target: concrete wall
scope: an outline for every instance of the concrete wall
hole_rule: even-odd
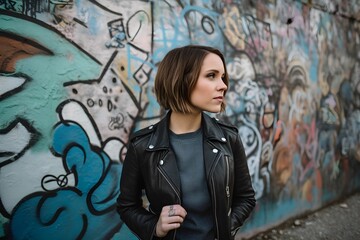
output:
[[[0,5],[0,238],[22,239],[135,239],[119,218],[115,210],[115,203],[119,190],[119,180],[129,135],[132,131],[158,121],[161,113],[153,94],[153,82],[158,63],[167,51],[175,47],[191,43],[215,46],[225,53],[232,85],[227,94],[228,109],[225,119],[238,127],[247,152],[249,166],[258,202],[256,209],[239,234],[238,238],[251,236],[307,211],[312,211],[360,189],[360,11],[356,0],[250,1],[225,0],[179,1],[66,0],[62,1],[36,0],[13,1],[5,0]]]

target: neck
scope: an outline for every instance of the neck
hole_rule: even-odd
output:
[[[201,125],[202,114],[201,113],[185,113],[187,114],[176,112],[171,112],[170,120],[170,124],[169,126],[170,130],[176,134],[181,134],[186,133],[193,132],[199,129]]]

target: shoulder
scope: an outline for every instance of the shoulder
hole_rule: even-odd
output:
[[[153,125],[150,125],[146,127],[136,131],[131,134],[130,139],[131,142],[136,142],[140,140],[151,136],[155,129],[157,124]]]
[[[224,120],[213,117],[215,118],[213,118],[214,120],[221,128],[222,129],[227,132],[233,133],[234,134],[238,134],[238,128],[234,125],[224,121]]]
[[[234,125],[225,121],[218,119],[216,119],[217,122],[221,129],[228,139],[230,144],[235,148],[241,151],[245,151],[244,148],[243,143],[240,136],[239,129]]]

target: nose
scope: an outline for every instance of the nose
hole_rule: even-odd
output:
[[[219,91],[223,91],[227,90],[227,86],[224,82],[222,78],[220,78],[218,82],[217,90]]]

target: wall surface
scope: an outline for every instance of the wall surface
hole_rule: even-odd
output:
[[[5,0],[0,3],[0,238],[20,239],[67,239],[136,239],[116,214],[115,206],[126,145],[131,132],[158,121],[162,115],[153,93],[153,82],[159,62],[170,49],[191,43],[210,45],[218,48],[225,54],[231,79],[231,86],[227,95],[228,108],[223,119],[238,126],[248,157],[248,162],[258,203],[253,213],[238,234],[237,238],[248,237],[300,214],[317,209],[333,201],[360,190],[360,12],[358,0],[315,0],[311,1],[271,0],[266,1],[212,0],[195,1],[191,0],[128,1],[118,0]]]

